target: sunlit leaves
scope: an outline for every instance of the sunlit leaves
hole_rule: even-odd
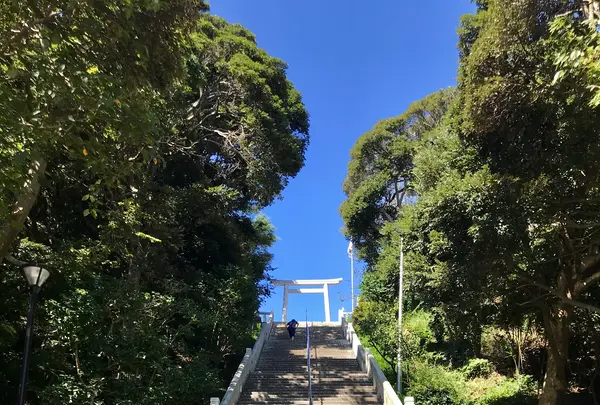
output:
[[[600,107],[600,32],[597,18],[584,21],[576,19],[570,15],[555,18],[550,27],[551,35],[548,42],[555,50],[553,57],[556,71],[552,84],[576,77],[585,80],[588,90],[592,94],[588,104],[592,107]]]

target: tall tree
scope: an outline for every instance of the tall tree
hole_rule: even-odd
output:
[[[549,343],[547,374],[540,404],[554,404],[567,387],[566,363],[572,324],[577,308],[595,311],[600,309],[593,298],[590,302],[589,292],[600,279],[596,216],[598,211],[597,196],[599,149],[597,141],[600,115],[592,102],[595,76],[586,69],[572,69],[564,80],[554,80],[562,75],[560,54],[570,36],[559,34],[565,29],[554,19],[566,14],[570,23],[581,29],[590,24],[585,2],[541,1],[523,1],[506,4],[496,1],[490,1],[484,14],[482,28],[467,57],[463,58],[460,80],[461,97],[464,107],[460,125],[461,134],[479,153],[502,183],[510,184],[509,191],[520,212],[507,213],[503,221],[518,234],[521,242],[501,253],[504,275],[517,277],[539,305]]]
[[[12,246],[11,261],[41,262],[53,275],[44,288],[33,351],[29,399],[32,404],[67,402],[78,404],[116,404],[197,403],[223,392],[252,337],[254,316],[267,292],[274,229],[258,212],[278,197],[289,180],[301,170],[308,141],[308,116],[299,93],[286,78],[286,65],[259,48],[252,32],[206,13],[203,3],[184,2],[81,4],[78,8],[62,8],[48,28],[43,24],[35,30],[51,37],[55,29],[65,34],[36,60],[39,76],[63,80],[54,97],[36,90],[34,78],[15,88],[20,76],[6,76],[0,96],[15,97],[34,88],[37,102],[49,104],[38,114],[41,121],[26,127],[18,138],[2,138],[0,156],[15,159],[1,163],[2,181],[10,182],[14,174],[26,169],[34,150],[42,151],[47,166],[29,210],[20,216],[24,226]],[[21,346],[22,314],[26,305],[21,277],[7,262],[0,264],[1,305],[8,310],[0,314],[0,346],[5,354],[0,361],[0,402],[9,402],[16,390]],[[22,127],[18,109],[0,118],[0,131]],[[2,199],[6,219],[10,214],[8,207],[21,191],[20,179]],[[33,54],[37,43],[32,41],[29,48],[15,48],[14,60]],[[53,63],[59,57],[72,62],[61,71]]]
[[[397,219],[402,205],[414,195],[411,188],[412,156],[415,142],[421,139],[424,133],[437,125],[443,117],[454,94],[453,88],[435,93],[412,105],[400,116],[381,121],[370,131],[361,136],[352,150],[347,176],[344,182],[344,191],[347,197],[340,209],[345,225],[345,233],[357,246],[359,254],[372,266],[376,261],[378,256],[378,242],[382,235],[382,228]]]
[[[544,384],[540,405],[558,404],[570,383],[589,383],[590,370],[580,371],[582,363],[595,364],[591,352],[595,346],[593,321],[600,313],[600,260],[597,235],[599,158],[597,93],[599,82],[596,65],[598,42],[597,2],[544,1],[530,0],[506,2],[492,0],[478,3],[477,14],[464,17],[459,40],[460,57],[458,98],[447,117],[412,143],[406,172],[417,203],[405,205],[386,225],[381,216],[383,186],[371,187],[376,198],[360,200],[349,192],[348,207],[355,198],[362,210],[343,208],[342,213],[350,237],[368,240],[367,270],[362,287],[366,298],[388,305],[397,287],[396,271],[398,247],[391,237],[402,230],[408,246],[407,271],[416,300],[441,309],[451,336],[468,339],[476,349],[484,325],[519,326],[525,317],[541,325],[549,347]],[[377,319],[384,319],[367,305],[359,311],[361,323],[377,328]],[[381,185],[379,171],[365,171],[363,184]],[[392,141],[375,150],[378,156],[392,156]],[[578,357],[580,352],[588,353],[585,361]],[[574,350],[572,341],[582,346]]]

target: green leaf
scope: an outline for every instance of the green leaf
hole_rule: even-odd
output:
[[[137,236],[143,239],[146,239],[153,243],[158,243],[162,242],[161,240],[145,233],[141,232],[136,232],[136,236]]]

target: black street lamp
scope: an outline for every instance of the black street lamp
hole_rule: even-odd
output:
[[[27,265],[22,268],[26,278],[31,288],[31,291],[29,307],[27,319],[25,344],[19,392],[19,405],[24,405],[25,401],[25,396],[27,384],[28,369],[32,337],[33,322],[35,309],[36,309],[38,294],[43,284],[48,278],[50,274],[47,270],[37,266],[31,265]]]

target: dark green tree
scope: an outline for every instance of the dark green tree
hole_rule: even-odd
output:
[[[15,61],[39,53],[34,66],[41,73],[28,75],[32,66],[19,66],[15,77],[7,64],[0,94],[3,107],[21,93],[34,92],[34,103],[45,103],[38,123],[24,126],[19,117],[26,106],[0,117],[0,132],[20,135],[0,139],[2,181],[6,183],[2,219],[12,234],[3,240],[12,252],[0,266],[1,305],[6,309],[0,316],[0,346],[5,354],[0,361],[0,402],[10,402],[16,394],[26,302],[25,284],[14,263],[33,261],[45,265],[53,274],[44,289],[36,326],[28,400],[33,404],[68,402],[76,404],[152,404],[199,403],[223,392],[252,338],[252,325],[261,300],[269,293],[270,247],[275,239],[270,222],[257,213],[275,199],[303,165],[308,139],[308,116],[299,94],[285,76],[286,65],[258,48],[254,36],[244,28],[207,14],[204,3],[183,2],[79,4],[42,8],[56,12],[32,31],[43,39],[59,32],[58,44],[37,50],[39,39],[16,41],[11,56]],[[43,176],[30,173],[28,208],[11,217],[10,206],[19,196],[35,149],[43,153]],[[48,76],[47,86],[55,86],[55,97],[34,88],[37,78]],[[5,9],[17,23],[28,10]],[[71,63],[63,69],[52,64],[60,57]],[[53,128],[62,131],[52,138]]]
[[[414,204],[405,204],[394,216],[382,214],[385,203],[380,171],[364,171],[362,183],[373,193],[349,193],[342,211],[348,235],[360,243],[368,268],[362,285],[364,297],[382,304],[369,320],[369,305],[361,309],[359,322],[376,326],[377,312],[391,301],[397,287],[398,233],[404,234],[408,251],[406,268],[409,288],[408,298],[439,312],[442,328],[438,331],[436,317],[432,323],[439,339],[464,340],[471,344],[460,351],[472,350],[477,355],[483,325],[517,328],[526,320],[542,329],[548,345],[544,384],[540,404],[558,404],[570,385],[588,386],[592,383],[595,345],[593,320],[600,314],[598,228],[598,121],[597,95],[598,3],[526,0],[509,3],[492,0],[478,3],[477,14],[463,17],[459,42],[460,60],[458,98],[445,117],[411,143],[402,175],[410,181]],[[382,162],[392,162],[393,141],[366,150],[384,158]]]

